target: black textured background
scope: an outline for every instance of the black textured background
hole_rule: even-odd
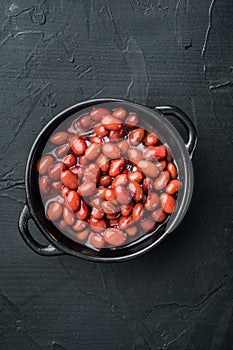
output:
[[[0,87],[1,103],[0,144],[1,148],[0,193],[1,232],[0,245],[0,350],[111,350],[178,349],[199,350],[232,349],[233,321],[233,285],[232,281],[233,251],[233,203],[233,167],[232,163],[233,149],[233,0],[85,0],[79,1],[57,0],[1,0],[0,5]],[[43,126],[56,114],[76,102],[93,97],[123,97],[152,106],[164,104],[174,104],[185,110],[198,128],[199,142],[193,160],[195,175],[195,191],[189,211],[179,228],[157,249],[136,260],[118,264],[97,264],[69,257],[44,258],[36,255],[25,245],[17,230],[18,217],[25,200],[24,183],[24,170],[29,150],[34,139]]]

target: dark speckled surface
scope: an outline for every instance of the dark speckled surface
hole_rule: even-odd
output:
[[[102,0],[69,1],[65,0],[2,0],[0,4],[0,34],[1,112],[0,143],[1,147],[0,196],[1,229],[0,250],[0,350],[139,350],[150,349],[225,350],[232,349],[233,321],[233,285],[232,281],[233,251],[233,188],[232,184],[233,170],[233,49],[232,42],[233,4],[231,0],[143,0],[106,1]],[[189,211],[179,228],[157,249],[140,258],[125,263],[101,265],[68,257],[43,258],[34,253],[25,245],[17,230],[18,217],[25,201],[24,182],[24,171],[29,149],[39,131],[52,117],[65,108],[84,99],[109,96],[127,98],[150,106],[172,104],[179,106],[192,118],[198,130],[199,142],[193,161],[195,176],[195,191]]]

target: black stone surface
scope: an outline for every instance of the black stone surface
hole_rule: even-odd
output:
[[[233,116],[233,5],[232,0],[122,0],[118,1],[96,0],[75,1],[61,0],[1,0],[0,34],[1,112],[0,143],[1,147],[0,192],[1,233],[0,244],[0,350],[83,350],[178,349],[199,350],[232,349],[233,321],[233,285],[232,281],[233,251],[233,184]],[[142,257],[125,263],[100,265],[66,256],[47,258],[36,255],[25,245],[17,230],[18,217],[25,201],[24,173],[27,156],[34,139],[43,126],[56,114],[72,104],[91,97],[123,97],[151,106],[166,104],[176,104],[190,116],[198,129],[199,141],[193,160],[195,175],[195,190],[189,211],[179,228],[155,250]],[[31,229],[37,231],[32,223]]]

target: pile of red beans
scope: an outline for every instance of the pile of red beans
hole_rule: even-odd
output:
[[[176,166],[169,151],[160,141],[155,134],[140,127],[140,120],[138,115],[120,108],[110,110],[105,108],[93,108],[86,114],[78,117],[74,117],[71,123],[66,129],[59,127],[51,136],[37,165],[37,170],[39,174],[39,186],[47,218],[53,222],[63,234],[80,243],[96,249],[122,246],[137,240],[144,235],[152,232],[164,224],[175,209],[177,193],[180,187]]]

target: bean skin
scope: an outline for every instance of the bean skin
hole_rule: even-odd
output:
[[[133,211],[132,216],[134,221],[138,221],[142,218],[144,211],[144,207],[143,203],[140,202],[136,204],[135,205],[133,208]]]
[[[126,125],[129,130],[131,130],[135,129],[139,121],[139,119],[137,115],[133,113],[130,113],[127,118],[126,121]]]
[[[157,144],[158,143],[158,139],[156,135],[152,133],[148,133],[145,138],[144,142],[145,146],[153,146]]]
[[[94,218],[93,216],[90,216],[89,222],[92,230],[98,233],[100,233],[106,229],[107,225],[106,220],[102,219],[99,220]]]
[[[129,216],[131,213],[133,208],[133,204],[131,201],[130,203],[126,205],[122,205],[121,208],[121,214],[124,216]]]
[[[159,208],[153,212],[152,215],[153,219],[157,222],[161,223],[166,220],[167,215],[166,214],[163,210],[162,208]]]
[[[166,186],[168,183],[170,179],[170,173],[167,171],[163,171],[165,172],[162,172],[160,176],[155,180],[154,185],[155,190],[159,191],[166,187]]]
[[[97,192],[100,197],[104,199],[105,197],[106,188],[102,187],[98,187],[100,188],[97,188]]]
[[[61,172],[61,182],[67,187],[71,189],[77,189],[79,184],[78,181],[78,177],[69,170],[66,170]]]
[[[104,108],[97,108],[93,109],[90,113],[90,117],[95,121],[96,121],[100,122],[103,116],[105,115],[109,115],[110,113],[110,111]]]
[[[128,177],[127,174],[121,174],[117,176],[116,176],[112,183],[112,188],[113,190],[117,187],[115,186],[122,185],[126,185],[128,181]]]
[[[73,230],[76,231],[82,231],[87,227],[87,223],[86,222],[81,220],[77,220],[76,222],[72,227]]]
[[[120,202],[122,204],[126,205],[131,202],[132,197],[131,195],[126,189],[123,185],[117,185],[114,190],[115,192],[115,196],[118,202]]]
[[[154,221],[150,218],[149,217],[146,217],[142,218],[139,222],[139,223],[141,227],[145,233],[149,233],[153,231],[156,227],[156,225]]]
[[[62,158],[66,156],[68,153],[70,149],[70,145],[69,144],[65,144],[61,146],[56,149],[55,153],[58,158]]]
[[[101,235],[94,232],[92,232],[91,234],[90,232],[89,238],[90,242],[95,248],[100,249],[104,248],[105,244],[105,240],[104,239]]]
[[[86,205],[85,201],[82,200],[80,206],[79,210],[76,213],[77,218],[80,220],[85,220],[87,219],[89,214],[89,210],[87,204]]]
[[[149,211],[153,211],[158,207],[159,203],[159,197],[157,193],[153,192],[150,192],[152,193],[148,194],[145,204],[145,208]]]
[[[52,221],[56,221],[61,218],[63,210],[63,209],[62,205],[58,202],[53,202],[49,204],[47,211],[47,215],[48,219]]]
[[[108,201],[107,199],[105,202],[104,200],[101,204],[101,207],[105,214],[106,213],[107,215],[112,214],[116,214],[117,209],[116,208],[113,203],[113,200]]]
[[[105,155],[109,158],[112,159],[116,159],[120,157],[121,151],[119,147],[115,144],[111,143],[104,143],[102,146],[102,150]]]
[[[77,233],[76,236],[79,241],[83,241],[83,242],[87,240],[88,236],[89,236],[90,230],[88,227],[87,229],[86,229],[82,231]]]
[[[105,214],[104,212],[97,210],[99,209],[93,208],[92,209],[91,214],[93,218],[98,219],[98,220],[103,218]]]
[[[151,147],[147,147],[144,153],[144,159],[152,161],[157,160],[159,161],[165,158],[166,156],[166,152],[167,152],[165,147],[163,146],[149,146]]]
[[[166,193],[162,193],[160,196],[160,200],[161,206],[164,212],[168,214],[172,214],[175,208],[176,201],[175,200],[172,196]]]
[[[109,170],[109,174],[111,177],[115,177],[119,175],[122,171],[124,167],[126,162],[124,158],[121,158],[113,160],[112,159]]]
[[[97,192],[96,187],[96,183],[92,181],[85,181],[85,183],[84,181],[80,187],[79,185],[78,192],[82,197],[88,197],[96,193]]]
[[[88,114],[83,116],[82,116],[79,121],[80,125],[83,128],[81,129],[85,129],[85,130],[90,128],[92,124],[92,120],[90,116]]]
[[[123,154],[124,156],[127,152],[130,146],[127,140],[123,140],[118,143],[118,147],[120,148],[122,156]]]
[[[143,178],[143,174],[137,171],[138,172],[133,172],[128,174],[128,178],[130,182],[131,181],[141,182]]]
[[[113,110],[115,111],[112,113],[113,116],[122,121],[126,118],[127,113],[125,109],[120,108],[120,109]]]
[[[51,190],[50,184],[51,186],[51,180],[46,176],[42,176],[39,180],[39,187],[41,192],[45,195],[49,195],[50,193],[50,188]]]
[[[115,247],[123,245],[126,242],[127,236],[124,232],[119,229],[115,228],[107,228],[104,232],[104,238],[107,243],[111,246],[115,246]]]
[[[85,151],[85,157],[89,160],[93,160],[97,158],[101,151],[101,146],[100,144],[92,143]]]
[[[147,176],[153,178],[157,177],[157,176],[159,173],[159,171],[155,164],[147,160],[140,160],[137,165],[141,172]]]
[[[109,169],[110,165],[110,162],[108,158],[103,154],[102,154],[97,158],[96,162],[99,167],[100,167],[101,171],[107,173]]]
[[[122,216],[119,221],[119,227],[123,230],[124,230],[128,227],[133,224],[134,220],[133,222],[133,217],[131,216],[126,217]]]
[[[76,165],[77,159],[75,156],[76,155],[70,154],[68,155],[63,158],[63,162],[67,167],[71,167]]]
[[[128,188],[129,191],[133,197],[135,201],[141,201],[143,197],[143,192],[142,188],[138,182],[134,181],[129,181]]]
[[[46,174],[48,170],[49,167],[54,163],[55,159],[50,155],[46,155],[44,156],[38,161],[37,166],[37,171],[42,175]]]
[[[103,199],[98,195],[91,197],[90,202],[91,207],[95,207],[97,209],[101,211],[102,209],[102,207]]]
[[[142,160],[143,156],[141,151],[139,149],[135,148],[130,148],[127,153],[128,155],[129,160],[133,163],[137,165],[140,160]]]
[[[130,132],[129,137],[129,141],[132,146],[135,146],[141,143],[143,139],[145,134],[145,130],[141,128],[138,128]]]
[[[134,225],[129,227],[126,229],[126,231],[127,235],[132,237],[136,235],[138,231],[138,229],[136,225]]]
[[[173,195],[174,194],[179,190],[180,186],[180,181],[175,179],[176,180],[171,180],[166,187],[166,193],[170,195]]]
[[[146,177],[143,181],[143,191],[146,193],[150,193],[152,191],[153,185],[153,180],[150,178]]]
[[[96,124],[98,125],[94,126],[94,131],[97,136],[104,137],[108,135],[108,131],[107,130],[104,126],[105,125],[100,124]]]
[[[108,187],[112,184],[112,180],[110,176],[108,175],[102,175],[99,180],[99,185],[101,186]]]
[[[65,143],[68,139],[69,138],[69,134],[67,132],[63,132],[62,131],[58,132],[54,134],[50,137],[50,142],[54,144],[55,145],[61,145]]]
[[[74,211],[78,211],[80,207],[81,201],[80,197],[76,191],[69,191],[69,192],[66,197],[66,202],[70,208]]]
[[[106,129],[110,131],[119,131],[122,127],[122,122],[118,119],[116,118],[112,115],[104,115],[101,122],[102,124],[105,128]]]
[[[176,179],[177,177],[177,170],[175,165],[173,165],[175,164],[171,162],[167,164],[167,169],[170,173],[172,179]]]
[[[86,142],[81,138],[77,136],[72,136],[70,140],[70,146],[72,150],[76,155],[80,156],[84,155],[85,151],[87,148]]]
[[[99,182],[100,176],[100,170],[97,164],[96,163],[92,163],[84,170],[83,171],[83,181],[89,180],[94,182],[97,183]]]
[[[67,225],[71,226],[74,225],[76,218],[75,220],[75,216],[68,208],[64,207],[63,210],[63,216],[64,220],[67,224]]]

